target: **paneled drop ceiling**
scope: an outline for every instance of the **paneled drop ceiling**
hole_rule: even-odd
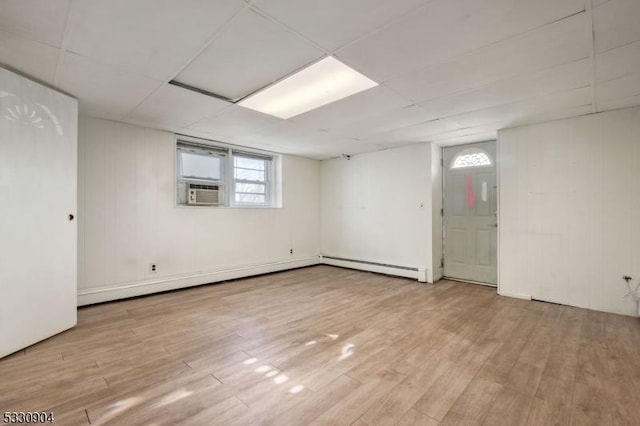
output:
[[[640,1],[636,0],[207,0],[120,0],[98,1],[76,0],[1,0],[0,5],[0,64],[77,96],[82,114],[318,159],[369,151],[427,141],[445,146],[494,138],[500,128],[640,105]],[[330,54],[381,85],[284,121],[167,83],[174,80],[229,98],[238,99]]]

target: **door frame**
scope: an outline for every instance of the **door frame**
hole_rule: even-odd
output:
[[[500,195],[500,169],[499,165],[500,151],[500,145],[499,136],[495,139],[491,139],[474,142],[455,145],[443,146],[440,147],[440,161],[442,181],[442,198],[441,202],[442,208],[441,212],[442,252],[441,269],[442,267],[442,279],[474,284],[496,289],[498,295],[500,292],[500,246],[501,222]],[[498,225],[496,232],[496,270],[497,276],[496,285],[470,280],[463,280],[456,278],[447,277],[444,273],[444,261],[446,250],[446,238],[444,210],[445,202],[445,197],[446,171],[444,165],[444,149],[455,147],[471,147],[474,145],[488,142],[495,142],[496,146],[495,156],[494,160],[496,168],[496,218]]]

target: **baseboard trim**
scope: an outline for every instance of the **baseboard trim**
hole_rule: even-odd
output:
[[[527,300],[532,300],[532,299],[531,295],[527,295],[518,293],[514,293],[508,292],[498,291],[498,294],[502,296],[520,299]]]
[[[378,273],[415,279],[421,282],[427,282],[427,268],[413,267],[397,266],[367,261],[347,259],[333,256],[325,256],[324,254],[321,258],[321,263],[328,265],[346,268]]]
[[[78,290],[78,306],[82,306],[121,299],[178,289],[213,283],[291,269],[316,265],[322,263],[319,256],[313,256],[263,264],[251,265],[185,276],[166,277],[161,279],[121,284],[114,286]]]

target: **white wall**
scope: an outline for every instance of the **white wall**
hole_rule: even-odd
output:
[[[635,315],[636,307],[634,301],[623,297],[627,291],[621,276],[632,275],[637,283],[640,278],[640,109],[634,108],[501,131],[499,137],[500,215],[499,242],[500,294],[531,297],[602,311]]]
[[[263,272],[317,263],[320,243],[319,194],[320,165],[318,161],[289,156],[282,157],[283,189],[282,193],[283,209],[192,208],[175,206],[175,136],[171,133],[81,116],[79,131],[79,303],[82,304],[233,278]],[[155,262],[159,271],[151,273],[148,266]]]
[[[321,186],[321,205],[322,255],[364,261],[426,269],[427,277],[433,275],[432,226],[432,146],[426,143],[400,148],[355,155],[350,160],[334,159],[322,161]]]

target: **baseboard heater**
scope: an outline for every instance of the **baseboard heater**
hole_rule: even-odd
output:
[[[426,282],[426,269],[422,269],[417,267],[411,267],[377,262],[332,256],[322,255],[322,263],[331,265],[382,273],[410,278],[414,278],[422,282]]]
[[[367,261],[361,260],[350,259],[338,257],[328,256],[322,255],[323,259],[331,259],[341,261],[360,263],[370,265],[400,269],[414,271],[418,272],[419,268],[403,266]]]

